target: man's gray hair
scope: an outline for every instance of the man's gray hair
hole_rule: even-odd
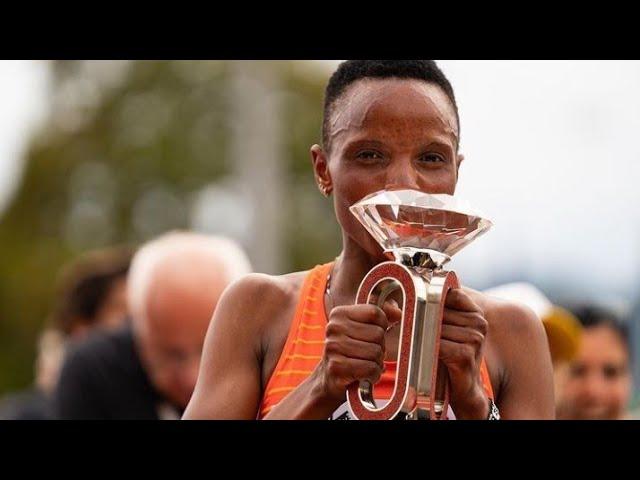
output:
[[[246,254],[236,242],[226,237],[202,234],[183,231],[173,231],[162,235],[141,246],[135,254],[130,267],[127,282],[127,294],[132,315],[145,315],[147,291],[153,276],[154,267],[168,256],[178,254],[182,251],[198,251],[204,254],[210,254],[221,266],[219,273],[228,285],[253,270]]]

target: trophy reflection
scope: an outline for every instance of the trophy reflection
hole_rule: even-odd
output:
[[[438,361],[442,319],[447,290],[460,287],[455,272],[442,269],[452,256],[489,229],[493,224],[457,197],[444,194],[428,194],[413,190],[391,190],[377,192],[364,198],[352,206],[350,210],[379,244],[392,261],[383,262],[370,270],[361,282],[356,299],[357,304],[374,303],[382,307],[388,299],[394,299],[402,311],[399,329],[395,384],[391,398],[382,406],[378,406],[374,398],[374,385],[365,380],[350,386],[347,392],[349,407],[354,417],[361,420],[390,420],[403,413],[407,419],[446,419],[449,399],[449,382],[445,366]]]

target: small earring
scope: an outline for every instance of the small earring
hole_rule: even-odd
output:
[[[322,194],[326,197],[328,197],[330,194],[330,190],[324,185],[319,185],[319,188]]]

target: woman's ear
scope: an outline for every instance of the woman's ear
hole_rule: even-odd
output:
[[[331,194],[333,187],[328,162],[328,157],[325,151],[318,145],[316,144],[312,146],[310,150],[314,173],[315,179],[319,189],[327,197]]]
[[[459,169],[461,164],[464,160],[464,158],[465,158],[463,154],[457,154],[457,159],[456,172],[456,176],[459,177]]]

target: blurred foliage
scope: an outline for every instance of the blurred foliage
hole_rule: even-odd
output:
[[[57,275],[64,264],[83,251],[113,244],[135,245],[171,228],[190,228],[190,208],[199,189],[230,174],[228,113],[230,108],[228,95],[229,63],[216,61],[146,61],[124,62],[68,61],[52,63],[51,114],[43,130],[33,139],[26,154],[24,175],[12,203],[0,221],[0,393],[27,385],[32,380],[36,339],[52,307]],[[330,203],[321,197],[314,185],[308,149],[320,139],[323,88],[327,77],[319,70],[302,66],[300,62],[270,62],[278,71],[284,102],[284,119],[287,198],[292,200],[282,207],[290,240],[282,246],[289,270],[300,270],[330,259],[338,253],[340,241]]]

